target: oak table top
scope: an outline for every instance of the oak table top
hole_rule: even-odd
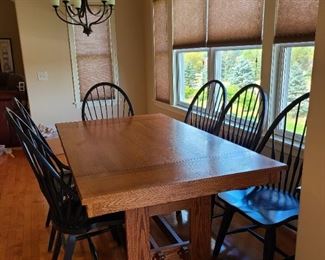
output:
[[[277,178],[279,172],[285,165],[249,150],[171,118],[162,114],[149,114],[120,119],[101,120],[81,122],[60,123],[56,125],[68,161],[73,173],[83,204],[87,206],[87,211],[90,216],[155,205],[210,195],[220,191],[274,182]]]

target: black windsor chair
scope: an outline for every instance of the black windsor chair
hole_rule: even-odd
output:
[[[51,151],[51,149],[46,140],[42,134],[39,130],[35,123],[32,119],[29,113],[21,102],[16,98],[14,98],[14,101],[16,105],[17,109],[15,109],[15,110],[19,116],[34,132],[43,142]],[[61,162],[54,154],[52,151],[53,155],[53,159],[56,160],[56,164],[60,167],[61,171],[60,172],[62,175],[65,182],[73,186],[73,181],[70,167]],[[50,212],[48,212],[48,213],[45,226],[48,227],[50,222]]]
[[[224,109],[226,101],[226,90],[224,86],[221,81],[215,80],[209,81],[200,88],[193,98],[192,102],[190,104],[185,117],[184,122],[197,128],[212,134],[214,130],[219,119],[220,115]],[[181,217],[181,211],[176,211],[177,218]]]
[[[98,258],[97,252],[93,243],[90,237],[109,231],[121,231],[123,228],[124,217],[123,213],[109,214],[92,218],[88,218],[85,207],[81,205],[81,202],[77,192],[69,185],[64,182],[60,173],[61,169],[56,160],[52,152],[49,148],[26,123],[11,110],[7,108],[7,114],[9,122],[13,125],[20,140],[26,156],[32,168],[42,193],[46,199],[50,207],[50,211],[52,224],[58,233],[56,237],[55,247],[52,259],[57,259],[61,248],[64,235],[68,235],[66,240],[64,260],[72,259],[72,257],[76,241],[83,239],[87,239],[91,253],[94,259]]]
[[[134,112],[131,102],[126,93],[119,87],[114,84],[106,82],[102,82],[95,85],[88,90],[83,100],[82,107],[82,121],[101,119],[118,118],[133,116]]]
[[[216,80],[211,80],[202,86],[196,94],[193,99],[188,109],[185,117],[184,122],[202,130],[207,132],[212,133],[215,128],[221,113],[224,109],[226,100],[226,91],[224,85],[220,81]]]
[[[254,150],[259,140],[262,133],[262,129],[266,112],[266,98],[263,90],[259,85],[253,84],[249,84],[238,91],[231,99],[221,114],[214,132],[217,135],[232,142],[247,148]]]
[[[298,218],[299,208],[300,181],[302,175],[303,161],[302,157],[308,108],[309,93],[306,93],[289,104],[277,117],[271,125],[256,149],[257,152],[268,156],[273,159],[280,161],[287,164],[287,170],[282,172],[279,182],[274,185],[268,185],[256,187],[251,187],[246,189],[229,191],[219,193],[218,196],[225,205],[225,209],[221,225],[218,233],[214,250],[214,256],[218,255],[225,237],[227,234],[231,234],[248,231],[264,243],[263,259],[273,259],[274,253],[276,251],[286,257],[288,257],[282,250],[276,247],[276,228],[282,225],[285,225],[296,230],[296,228],[289,222]],[[252,221],[253,225],[230,231],[228,229],[235,211]],[[253,230],[260,227],[266,230],[264,239]]]

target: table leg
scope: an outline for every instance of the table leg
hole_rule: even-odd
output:
[[[126,218],[126,223],[127,245],[127,250],[128,260],[145,260],[150,259],[150,255],[149,232],[149,219],[148,208],[138,208],[140,209],[127,210],[125,214]]]
[[[210,217],[211,213],[211,196],[207,196],[193,199],[193,203],[190,212],[190,260],[199,260],[203,259],[206,260],[211,259],[211,221]]]

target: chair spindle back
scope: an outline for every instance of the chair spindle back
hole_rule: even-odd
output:
[[[229,102],[221,115],[219,121],[215,130],[215,134],[225,139],[242,146],[253,150],[255,149],[259,141],[262,131],[262,129],[266,112],[266,98],[263,90],[258,84],[249,84],[238,91]]]
[[[224,110],[226,98],[226,93],[224,85],[220,81],[216,80],[211,80],[201,87],[194,97],[188,109],[184,122],[207,132],[212,133],[214,129],[222,111]]]
[[[271,158],[287,164],[287,168],[286,171],[282,172],[281,177],[277,185],[273,185],[272,187],[289,193],[293,195],[298,195],[298,191],[297,188],[300,184],[303,166],[303,156],[304,140],[307,128],[307,119],[309,100],[309,93],[306,93],[295,100],[291,103],[279,114],[271,125],[262,139],[256,150],[259,153],[261,153]]]
[[[82,121],[101,119],[118,118],[133,116],[134,112],[132,105],[126,93],[119,87],[114,84],[106,82],[102,82],[95,85],[89,89],[84,98],[82,106]]]

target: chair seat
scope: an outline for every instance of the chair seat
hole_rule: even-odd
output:
[[[253,221],[265,226],[280,224],[289,220],[297,218],[299,211],[299,200],[294,196],[275,189],[264,187],[252,187],[245,189],[228,191],[219,193],[218,197],[223,201],[238,209],[243,214],[250,218]]]

